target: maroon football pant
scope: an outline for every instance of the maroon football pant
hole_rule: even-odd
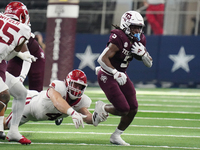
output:
[[[36,62],[32,62],[31,67],[27,76],[28,76],[29,83],[28,81],[29,89],[31,90],[37,90],[39,92],[43,90],[44,71],[45,63],[45,59],[39,57],[38,55]],[[23,61],[20,58],[16,57],[15,57],[8,62],[7,71],[16,77],[18,77],[20,74],[22,66]]]
[[[131,110],[137,109],[138,107],[138,103],[136,97],[136,93],[135,88],[132,82],[128,76],[127,77],[127,81],[125,85],[121,86],[119,86],[117,81],[113,78],[113,76],[108,75],[105,73],[101,71],[99,71],[98,76],[98,81],[99,85],[104,92],[106,96],[108,99],[118,111],[123,112],[128,112]]]

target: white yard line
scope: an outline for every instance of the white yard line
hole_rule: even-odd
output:
[[[147,113],[145,112],[152,113],[169,113],[182,114],[200,114],[200,112],[193,112],[179,111],[167,111],[153,110],[138,110],[138,112],[143,112]],[[13,108],[9,107],[6,109],[10,110]],[[94,111],[94,109],[87,109],[90,111]],[[9,114],[5,114],[6,116]]]
[[[153,118],[149,117],[135,117],[135,119],[143,119],[141,120],[145,119],[146,121],[146,119],[155,120],[167,120],[180,121],[195,121],[199,122],[200,120],[200,119],[195,119],[181,118],[155,118],[151,117]],[[114,117],[115,117],[115,116],[111,116]],[[119,116],[118,118],[120,118]],[[118,116],[116,116],[116,117],[117,117]]]
[[[118,148],[122,146],[110,144],[95,144],[79,143],[75,144],[77,143],[38,143],[32,142],[31,145],[59,145],[57,146],[62,145],[70,145],[74,146],[78,145],[87,146],[105,146],[114,147],[118,147]],[[149,148],[159,148],[174,149],[190,149],[195,150],[195,149],[199,150],[200,148],[196,147],[186,147],[170,146],[160,146],[144,145],[131,145],[128,147],[138,147],[142,148],[140,147]],[[6,144],[11,145],[11,144],[15,145],[18,144],[19,146],[19,143],[13,142],[0,142],[0,144]],[[123,145],[122,147],[124,147]]]
[[[194,105],[175,105],[161,104],[149,104],[145,103],[147,104],[139,104],[139,106],[148,106],[153,107],[151,106],[156,107],[177,107],[190,108],[200,108],[200,106]]]
[[[179,129],[195,129],[200,130],[200,127],[192,127],[176,126],[165,126],[149,125],[129,125],[129,127],[133,127],[148,128],[164,128]],[[28,124],[43,125],[55,125],[55,124],[54,122],[50,123],[33,122],[28,122],[30,123],[25,123]],[[110,126],[118,126],[115,124],[102,124],[102,123],[97,126],[105,126],[103,127]],[[72,123],[62,123],[62,125],[70,125],[74,126],[74,124]],[[84,124],[86,126],[90,126],[92,125]]]
[[[200,90],[198,91],[193,91],[195,92],[191,91],[180,91],[176,90],[172,91],[173,90],[169,91],[150,91],[152,90],[148,91],[144,91],[136,89],[137,96],[138,95],[157,95],[172,96],[200,96]],[[92,93],[99,94],[104,94],[102,90],[100,89],[95,89],[93,90],[87,90],[85,91],[86,95],[87,93],[94,94]]]
[[[107,132],[108,133],[92,132],[61,132],[45,131],[20,131],[20,133],[35,133],[50,134],[76,134],[91,135],[110,135],[113,133],[109,133]],[[152,134],[135,134],[127,133],[123,133],[123,135],[136,136],[142,136],[157,137],[170,137],[185,138],[200,138],[200,136],[184,135],[168,135]],[[7,132],[9,131],[4,131]]]
[[[170,99],[171,100],[178,99],[177,102],[180,98],[181,100],[179,101],[185,101],[190,102],[192,100],[200,101],[200,97],[178,97],[176,96],[172,98],[173,97],[165,96],[156,96],[156,98],[152,97],[150,97],[152,98],[148,100],[166,99],[166,100]],[[90,97],[94,102],[94,98],[96,100],[109,100],[105,97],[101,97],[91,96]],[[147,98],[147,96],[137,96],[137,99],[140,100],[146,100]]]
[[[187,100],[189,99],[185,100],[173,100],[175,99],[170,100],[162,99],[163,100],[157,99],[139,99],[138,102],[142,101],[143,102],[147,101],[150,102],[164,102],[177,103],[177,102],[180,103],[189,103],[187,104],[194,103],[200,103],[200,100]]]
[[[153,110],[138,110],[138,112],[142,112],[155,113],[169,113],[182,114],[200,114],[200,112],[192,112],[178,111],[167,111]]]

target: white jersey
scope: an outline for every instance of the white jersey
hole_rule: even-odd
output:
[[[53,103],[49,97],[48,94],[48,90],[42,91],[38,93],[37,91],[33,90],[28,90],[27,98],[25,108],[21,119],[20,124],[21,125],[29,121],[39,121],[52,120],[56,120],[59,118],[63,118],[69,116],[66,114],[64,114],[57,110],[56,107],[54,107]],[[71,105],[69,102],[69,104],[74,110],[79,111],[79,109],[84,108],[82,107],[89,108],[91,104],[91,100],[87,95],[83,94],[82,97],[76,100],[72,101]],[[65,81],[55,80],[50,84],[50,87],[54,88],[57,92],[59,92],[66,101],[68,101],[69,97],[68,99],[67,89],[64,82]],[[9,128],[10,126],[10,119],[12,116],[12,112],[7,118],[6,123],[8,126]]]
[[[30,38],[31,34],[31,28],[28,26],[24,24],[14,20],[8,17],[3,14],[0,13],[0,62],[9,54],[15,49],[15,47],[19,45],[23,38],[27,39],[28,40]]]

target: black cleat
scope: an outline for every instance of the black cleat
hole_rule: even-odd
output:
[[[5,140],[6,136],[4,132],[2,131],[0,131],[0,139]]]
[[[55,119],[55,124],[58,125],[60,125],[62,123],[63,119],[64,118],[60,118],[56,120]]]

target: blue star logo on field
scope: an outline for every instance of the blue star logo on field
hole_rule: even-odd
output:
[[[88,45],[84,53],[76,53],[76,57],[82,61],[80,63],[78,69],[82,69],[86,67],[87,66],[91,68],[93,70],[95,70],[95,60],[99,57],[100,53],[92,53],[92,50],[90,45]]]
[[[187,72],[190,72],[190,69],[188,64],[189,62],[190,61],[195,58],[195,55],[186,55],[184,47],[182,46],[179,51],[177,55],[169,55],[169,58],[174,62],[173,66],[171,70],[171,72],[174,72],[180,68],[181,68]]]

